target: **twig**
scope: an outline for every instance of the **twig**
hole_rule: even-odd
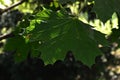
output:
[[[14,36],[14,34],[12,33],[7,33],[9,34],[2,35],[0,36],[0,40],[6,39]]]
[[[21,4],[27,0],[21,0],[16,3],[6,8],[1,11],[0,10],[0,14],[1,14],[17,6]]]

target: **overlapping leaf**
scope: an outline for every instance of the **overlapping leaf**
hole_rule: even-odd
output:
[[[111,17],[114,12],[118,12],[120,15],[120,8],[119,3],[120,5],[120,0],[95,0],[95,4],[94,9],[96,12],[99,18],[104,22],[111,18]]]
[[[15,53],[15,58],[16,62],[18,62],[22,60],[26,59],[28,52],[30,49],[30,48],[29,44],[26,44],[24,38],[22,36],[16,35],[16,36],[8,39],[4,48],[5,51],[9,52],[13,51],[12,52],[14,51],[16,54]]]

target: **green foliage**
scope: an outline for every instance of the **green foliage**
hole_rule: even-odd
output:
[[[106,0],[95,0],[95,4],[94,9],[96,12],[98,16],[98,18],[99,18],[104,22],[108,20],[109,18],[110,20],[110,18],[114,12],[116,12],[120,13],[120,9],[119,11],[120,7],[119,5],[120,1],[120,0],[115,1],[117,0],[110,0],[112,1]]]
[[[22,60],[26,59],[26,57],[30,47],[29,44],[25,43],[25,41],[23,37],[21,36],[16,35],[16,36],[7,40],[7,43],[5,47],[4,46],[4,50],[8,52],[15,51],[16,52],[15,56],[15,60],[18,62]],[[22,58],[22,59],[21,60],[21,58]]]
[[[101,33],[95,31],[96,35],[94,37],[94,30],[91,29],[91,26],[88,25],[83,23],[76,18],[77,17],[72,17],[67,14],[64,14],[66,13],[62,11],[56,12],[46,9],[36,14],[35,19],[31,20],[30,24],[31,25],[27,27],[24,34],[25,34],[25,38],[28,42],[28,43],[32,44],[33,43],[32,47],[33,52],[41,52],[41,58],[47,62],[49,63],[53,62],[58,59],[63,59],[63,58],[68,50],[72,50],[75,54],[75,56],[76,58],[81,60],[86,64],[91,65],[94,61],[95,56],[99,55],[101,53],[97,46],[98,44],[96,40],[100,39],[105,36],[100,37]],[[19,48],[20,47],[24,46],[23,45],[19,45]],[[22,43],[17,41],[19,43],[17,44]],[[101,44],[105,44],[103,43],[101,42]],[[99,38],[97,37],[98,35],[99,37]],[[28,37],[29,34],[29,39]],[[33,44],[36,43],[38,44]],[[22,22],[21,24],[23,24]],[[19,53],[19,50],[18,51]]]
[[[98,31],[94,29],[92,29],[96,27],[94,23],[95,20],[93,20],[92,19],[94,25],[90,26],[89,22],[92,21],[89,19],[88,21],[87,17],[91,16],[90,13],[92,13],[91,10],[86,11],[84,10],[83,12],[84,7],[87,5],[86,0],[72,0],[71,3],[67,3],[71,1],[69,0],[59,0],[59,2],[55,2],[50,4],[46,4],[38,5],[33,13],[30,13],[24,16],[23,19],[15,29],[14,31],[15,35],[15,37],[8,39],[4,48],[4,51],[16,51],[15,58],[18,62],[26,58],[28,52],[31,51],[33,56],[38,56],[40,52],[41,54],[41,58],[47,63],[52,63],[59,59],[63,59],[67,51],[71,50],[74,54],[76,58],[76,59],[80,60],[89,66],[94,63],[94,60],[96,56],[101,54],[102,53],[99,49],[98,45],[107,46],[109,45],[109,43],[105,37],[105,35]],[[94,3],[94,8],[93,8],[100,19],[104,22],[110,18],[112,17],[113,12],[118,12],[119,6],[119,0],[117,1],[110,1],[104,0],[106,1],[99,0],[95,0]],[[86,19],[88,23],[86,24],[83,19],[85,18]],[[88,14],[85,16],[81,16],[86,13]],[[74,4],[74,1],[78,1],[76,2]],[[108,26],[111,27],[111,24]],[[57,4],[57,6],[54,5]],[[99,25],[99,23],[96,24]],[[103,27],[104,26],[100,27],[103,28]],[[52,6],[50,5],[53,4]]]

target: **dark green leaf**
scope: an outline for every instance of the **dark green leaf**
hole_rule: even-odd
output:
[[[42,21],[41,23],[36,23],[35,25],[35,29],[29,34],[33,34],[32,35],[30,39],[31,44],[32,43],[34,42],[38,42],[39,46],[40,47],[36,47],[36,50],[38,50],[42,53],[41,58],[45,60],[45,61],[49,63],[49,62],[53,62],[58,59],[63,59],[67,51],[72,50],[76,58],[77,59],[82,60],[85,64],[90,65],[94,63],[94,58],[101,53],[98,48],[97,45],[96,41],[92,38],[89,31],[87,30],[91,28],[89,25],[83,23],[77,19],[72,18],[67,16],[63,16],[61,17],[57,14],[53,16],[55,17],[51,17],[51,14],[55,14],[55,12],[52,12],[47,20]],[[40,17],[39,15],[38,19]],[[32,45],[35,46],[37,45]]]
[[[120,0],[115,1],[117,0],[95,0],[95,4],[94,9],[96,12],[99,18],[104,22],[105,22],[109,19],[110,19],[113,13],[116,12],[120,13],[120,5],[119,7]]]
[[[30,47],[27,43],[26,44],[24,38],[21,36],[16,36],[12,38],[10,38],[8,39],[4,48],[4,51],[11,52],[12,51],[16,51],[15,58],[16,61],[20,61],[25,59],[29,50],[29,46]]]

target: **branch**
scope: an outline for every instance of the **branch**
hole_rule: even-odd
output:
[[[9,10],[21,4],[27,0],[21,0],[16,3],[10,6],[5,9],[4,8],[1,12],[0,10],[0,14],[1,14],[8,11]]]
[[[14,36],[14,34],[12,33],[7,33],[9,34],[2,35],[0,36],[0,40],[6,39]]]

